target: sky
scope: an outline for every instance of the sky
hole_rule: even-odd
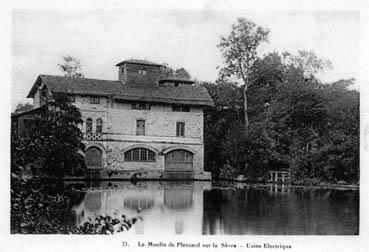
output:
[[[295,54],[299,50],[312,50],[320,57],[330,60],[334,68],[319,75],[321,80],[328,83],[342,79],[357,78],[359,73],[360,35],[360,17],[358,11],[233,11],[211,10],[132,10],[110,11],[102,10],[86,11],[14,10],[12,17],[12,68],[11,105],[13,111],[18,102],[33,102],[25,97],[39,74],[62,75],[57,65],[62,62],[62,56],[71,55],[81,60],[85,77],[112,80],[117,80],[118,74],[115,64],[126,59],[145,59],[159,63],[166,63],[175,68],[183,67],[188,70],[192,77],[200,81],[215,81],[218,73],[217,67],[223,62],[218,46],[220,36],[228,35],[237,17],[247,17],[258,25],[270,29],[269,43],[262,45],[259,51],[260,56],[269,52],[281,52],[288,51]]]

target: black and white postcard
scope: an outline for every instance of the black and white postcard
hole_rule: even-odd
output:
[[[156,251],[365,251],[369,245],[365,238],[368,234],[368,175],[365,166],[368,143],[366,94],[368,82],[368,6],[362,1],[343,1],[322,5],[316,2],[300,7],[296,1],[281,1],[281,5],[253,2],[199,1],[171,3],[160,1],[132,3],[84,1],[73,6],[35,0],[35,8],[29,4],[4,7],[4,32],[9,40],[4,49],[3,75],[7,77],[3,96],[8,110],[3,112],[4,156],[4,204],[6,251],[63,251],[67,250]]]

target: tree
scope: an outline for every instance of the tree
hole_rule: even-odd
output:
[[[182,78],[187,79],[191,79],[191,76],[187,70],[182,67],[182,68],[177,69],[175,72],[175,74],[181,77]]]
[[[79,166],[81,158],[78,153],[79,151],[83,151],[85,147],[82,141],[84,136],[78,126],[82,122],[80,110],[69,102],[67,95],[63,94],[53,94],[54,101],[49,102],[49,107],[46,113],[33,119],[29,135],[29,139],[24,140],[25,150],[23,150],[29,154],[27,156],[33,157],[42,163],[41,168],[43,174],[60,178],[69,173],[74,173],[74,168]]]
[[[204,82],[199,84],[207,89],[215,104],[215,107],[207,108],[204,113],[204,142],[205,146],[204,151],[206,170],[211,171],[214,178],[217,178],[220,172],[221,168],[225,163],[228,158],[227,156],[222,154],[222,144],[225,140],[226,134],[230,126],[234,122],[239,122],[241,125],[242,105],[242,89],[233,83],[226,83],[222,82],[214,83],[208,83]]]
[[[160,71],[160,78],[174,77],[178,77],[186,79],[191,79],[191,75],[189,73],[186,69],[182,67],[176,70],[170,66],[166,63],[163,63],[161,68]]]
[[[63,56],[63,63],[59,64],[58,63],[59,68],[64,74],[64,76],[78,78],[83,78],[84,76],[82,73],[82,68],[80,60],[69,55],[65,56]]]
[[[33,105],[27,102],[28,103],[20,103],[17,105],[15,110],[14,113],[19,113],[27,111],[33,109]]]
[[[284,60],[286,65],[287,65],[291,66],[301,71],[302,75],[306,78],[312,78],[316,76],[319,72],[322,72],[327,69],[331,69],[332,67],[332,63],[328,60],[320,58],[316,55],[314,51],[311,51],[299,50],[297,54],[298,55],[292,55],[286,51],[283,55]]]
[[[247,131],[249,126],[247,94],[250,86],[252,85],[251,76],[255,68],[255,63],[258,59],[257,54],[257,48],[264,42],[268,41],[269,30],[265,28],[257,26],[256,24],[249,20],[244,18],[238,18],[236,23],[232,25],[232,29],[231,34],[225,37],[221,36],[221,41],[218,45],[223,55],[223,66],[220,71],[220,77],[221,79],[233,77],[238,80],[242,80],[243,84],[244,109],[245,129]]]

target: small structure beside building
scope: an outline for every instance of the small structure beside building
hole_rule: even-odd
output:
[[[290,173],[287,171],[269,171],[270,178],[269,178],[268,182],[275,183],[281,183],[283,184],[290,183]]]
[[[48,99],[52,99],[53,93],[65,93],[69,95],[70,101],[81,111],[83,122],[81,129],[84,134],[84,141],[86,145],[85,160],[90,178],[102,179],[130,179],[134,178],[153,179],[197,179],[210,180],[210,172],[204,172],[203,114],[205,107],[214,105],[210,95],[204,87],[194,85],[193,81],[175,77],[160,79],[160,69],[161,65],[144,60],[126,60],[117,64],[118,70],[118,81],[43,75],[38,76],[27,97],[32,99],[35,109],[42,107]]]

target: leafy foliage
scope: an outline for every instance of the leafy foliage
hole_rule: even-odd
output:
[[[112,234],[122,232],[131,228],[135,224],[138,219],[134,217],[130,219],[123,215],[122,214],[121,219],[113,218],[109,216],[102,215],[98,215],[93,219],[89,218],[89,220],[85,222],[81,225],[73,230],[71,233],[86,234]]]
[[[332,68],[332,64],[329,60],[325,60],[317,57],[317,55],[313,52],[315,51],[310,51],[298,50],[297,55],[293,55],[287,52],[283,54],[283,59],[284,57],[285,64],[292,66],[297,69],[301,70],[302,74],[305,78],[310,78],[315,77],[316,74],[327,69],[331,69]]]
[[[44,113],[34,119],[28,139],[21,139],[12,133],[11,144],[11,233],[30,234],[67,234],[71,233],[78,234],[110,234],[127,230],[136,222],[137,218],[128,219],[124,215],[120,220],[106,216],[98,216],[93,220],[88,220],[79,227],[75,227],[73,222],[69,225],[63,222],[64,216],[72,215],[68,200],[72,191],[54,180],[52,184],[49,179],[55,176],[59,178],[71,172],[70,169],[79,164],[79,155],[76,151],[85,149],[82,143],[82,134],[77,125],[82,122],[79,110],[68,102],[67,96],[62,94],[54,94],[54,100],[49,102],[49,109],[45,108]],[[50,185],[56,186],[50,189]]]
[[[78,59],[69,55],[65,56],[63,56],[63,63],[58,64],[59,69],[64,73],[64,76],[76,78],[83,78],[84,76],[82,73],[82,68],[81,61]]]
[[[70,232],[70,227],[63,225],[59,222],[64,214],[64,209],[67,209],[65,205],[65,201],[62,193],[53,193],[47,189],[44,182],[38,177],[33,177],[35,176],[25,178],[23,174],[16,173],[12,172],[11,197],[11,233],[32,234],[68,233]]]
[[[28,139],[20,140],[19,148],[28,153],[29,158],[35,157],[38,161],[43,163],[42,168],[45,169],[41,172],[50,176],[55,176],[59,178],[72,171],[80,162],[81,158],[77,151],[84,150],[83,135],[78,125],[82,123],[81,115],[78,109],[69,102],[67,96],[63,94],[54,94],[54,101],[49,102],[49,109],[45,111],[45,115],[37,117],[33,120]],[[31,161],[35,160],[27,160]]]
[[[160,78],[173,77],[177,77],[187,79],[191,79],[191,76],[187,70],[182,67],[178,69],[174,69],[166,63],[163,63],[161,68],[160,71]]]
[[[258,26],[250,20],[243,18],[238,18],[236,23],[232,25],[232,29],[231,34],[225,37],[221,37],[221,41],[218,45],[223,55],[223,67],[220,69],[219,76],[221,80],[228,80],[233,77],[236,81],[241,80],[243,85],[244,111],[244,121],[245,129],[248,130],[249,123],[248,114],[248,90],[253,83],[250,78],[257,67],[255,63],[258,61],[257,50],[262,43],[268,41],[269,30]]]
[[[27,102],[28,103],[21,103],[17,104],[16,108],[14,112],[15,113],[19,113],[27,111],[33,109],[33,105]]]
[[[205,129],[204,136],[206,169],[212,171],[215,177],[224,174],[235,177],[241,174],[252,180],[263,177],[267,170],[289,169],[295,182],[311,180],[336,183],[343,180],[352,183],[359,182],[359,95],[357,91],[347,89],[355,80],[343,80],[330,84],[323,84],[313,75],[308,77],[302,66],[286,62],[283,57],[275,53],[271,53],[254,61],[253,85],[248,89],[250,122],[249,130],[245,132],[243,124],[242,88],[232,83],[221,81],[214,83],[201,83],[207,88],[215,103],[216,108],[207,110],[205,114]],[[315,74],[322,68],[308,71]]]

